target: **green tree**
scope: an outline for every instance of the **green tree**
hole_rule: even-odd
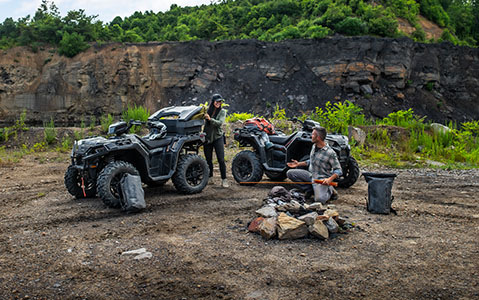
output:
[[[62,55],[64,55],[68,57],[72,57],[90,47],[89,46],[84,40],[83,36],[79,34],[74,32],[75,33],[70,34],[67,32],[65,32],[61,41],[60,40],[59,53]]]
[[[330,5],[324,14],[321,18],[321,24],[326,26],[330,28],[334,28],[336,24],[337,24],[345,19],[350,16],[351,16],[352,12],[351,8],[347,6],[346,5],[333,3],[334,4]]]
[[[421,0],[420,4],[420,8],[421,14],[425,16],[425,17],[443,27],[449,25],[449,17],[439,2],[439,0]]]
[[[359,19],[360,18],[352,17],[347,17],[347,18],[338,23],[335,27],[336,31],[348,35],[361,35],[367,33],[367,24]]]
[[[449,30],[449,29],[445,28],[441,36],[438,40],[440,42],[448,41],[456,45],[457,45],[459,41],[457,39]]]
[[[377,36],[394,37],[397,33],[398,23],[393,13],[387,8],[381,15],[375,18],[369,19],[368,24],[368,29],[369,33],[379,35]]]

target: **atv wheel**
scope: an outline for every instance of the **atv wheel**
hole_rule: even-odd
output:
[[[172,177],[172,181],[175,187],[180,193],[189,194],[199,193],[204,189],[208,182],[209,176],[209,168],[205,160],[201,156],[190,154],[180,156],[177,166],[176,171]]]
[[[347,167],[343,169],[343,173],[342,177],[338,180],[338,187],[345,188],[347,188],[353,185],[357,180],[360,172],[359,167],[356,160],[351,156],[348,159],[348,163]]]
[[[275,181],[282,181],[286,179],[287,177],[285,173],[272,172],[266,171],[265,172],[265,173],[270,180]]]
[[[257,182],[261,180],[263,175],[263,169],[259,159],[255,153],[249,150],[245,150],[238,153],[234,158],[232,162],[232,173],[234,178],[238,183],[245,182]]]
[[[100,198],[102,199],[103,203],[109,207],[120,207],[120,188],[119,190],[120,181],[124,174],[128,173],[132,175],[136,175],[139,176],[139,173],[135,167],[131,164],[127,162],[123,161],[113,161],[106,165],[99,175],[97,181],[97,191]]]
[[[82,178],[79,173],[77,168],[71,165],[70,165],[65,173],[64,180],[65,185],[69,193],[74,196],[78,199],[95,197],[96,193],[96,186],[94,181],[84,177],[85,193],[83,193],[82,184]]]

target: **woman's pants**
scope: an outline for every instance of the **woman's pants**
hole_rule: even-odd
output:
[[[213,152],[213,147],[215,150],[220,169],[221,177],[222,179],[226,179],[226,166],[224,158],[224,141],[223,137],[221,137],[211,143],[203,145],[205,157],[209,167],[210,171],[209,176],[212,177],[213,175],[213,164],[212,160]]]

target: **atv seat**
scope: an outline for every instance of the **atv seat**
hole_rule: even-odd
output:
[[[166,137],[162,139],[156,140],[151,140],[144,138],[139,137],[139,138],[149,149],[153,149],[166,146],[170,144],[172,142],[173,138],[171,137]]]
[[[285,145],[289,142],[294,135],[295,134],[290,134],[292,135],[269,135],[269,139],[272,143],[276,144]]]

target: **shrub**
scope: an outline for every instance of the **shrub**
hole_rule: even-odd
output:
[[[415,30],[411,35],[411,36],[415,41],[422,42],[426,41],[426,34],[422,27],[418,22],[415,26]]]
[[[102,115],[100,118],[100,123],[102,131],[102,132],[107,133],[110,125],[113,123],[113,116],[110,114],[106,115]]]
[[[318,121],[319,123],[330,131],[345,134],[347,134],[348,125],[363,125],[367,123],[364,117],[361,113],[362,109],[346,99],[343,103],[339,102],[332,104],[328,101],[326,104],[324,111],[322,108],[317,107],[315,114],[310,115],[312,119]]]
[[[301,37],[301,35],[299,29],[295,26],[289,25],[285,27],[280,31],[272,36],[273,41],[278,41],[286,39],[296,39]]]
[[[96,117],[94,116],[92,116],[90,120],[90,124],[89,127],[90,131],[93,131],[96,125]]]
[[[335,24],[337,24],[352,14],[352,9],[348,6],[341,4],[333,3],[327,8],[326,12],[322,15],[320,20],[321,24],[326,26],[330,28],[334,28]]]
[[[417,19],[417,15],[419,14],[419,10],[420,4],[413,0],[387,0],[387,4],[394,10],[395,14],[399,17],[405,18],[406,19],[412,23],[415,23]]]
[[[136,120],[139,121],[147,121],[147,120],[150,115],[150,111],[146,108],[142,106],[137,106],[136,104],[133,106],[128,106],[127,110],[123,111],[122,113],[122,117],[124,121]]]
[[[421,14],[427,18],[428,19],[438,24],[439,26],[444,27],[449,25],[450,21],[448,14],[446,13],[441,5],[438,0],[423,0],[421,1],[420,2],[420,8]]]
[[[228,114],[226,118],[226,122],[235,122],[239,120],[244,121],[255,117],[253,114],[249,113],[231,113],[233,114]]]
[[[316,39],[321,39],[326,37],[332,33],[332,30],[326,27],[324,27],[320,25],[312,25],[303,33],[303,37],[307,38]]]
[[[458,40],[446,27],[443,32],[441,36],[438,40],[439,42],[443,42],[448,41],[456,45],[460,42]]]
[[[347,18],[340,22],[335,26],[335,29],[340,33],[342,33],[348,35],[361,35],[367,32],[367,27],[366,23],[355,17],[347,17]]]
[[[53,119],[51,118],[50,122],[46,123],[44,123],[44,139],[46,143],[50,145],[51,144],[56,141],[56,132]]]
[[[398,23],[394,15],[389,13],[390,14],[383,15],[376,18],[373,18],[368,21],[369,33],[375,34],[381,36],[394,37],[397,33]]]
[[[285,120],[287,119],[285,109],[281,109],[277,103],[274,111],[273,114],[273,119],[278,120]]]
[[[142,121],[147,121],[149,116],[150,116],[150,111],[146,108],[142,106],[137,106],[136,104],[132,107],[128,106],[127,110],[122,112],[122,116],[123,120],[127,122],[131,120]],[[141,126],[136,126],[136,125],[131,128],[131,132],[136,133],[137,133],[141,130]]]
[[[421,117],[414,115],[413,109],[409,109],[406,111],[400,110],[396,112],[391,113],[386,117],[378,122],[380,124],[395,126],[406,128],[417,128],[424,129],[424,121],[425,117],[419,118]]]

